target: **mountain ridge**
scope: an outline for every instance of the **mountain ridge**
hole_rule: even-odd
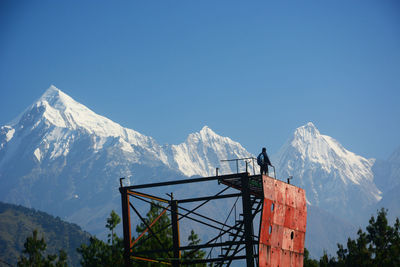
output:
[[[28,236],[32,236],[32,230],[37,229],[40,237],[44,236],[47,246],[46,252],[52,254],[57,254],[62,249],[67,252],[68,258],[68,264],[71,266],[79,266],[80,256],[76,250],[80,245],[89,243],[90,234],[85,232],[77,225],[66,222],[52,216],[47,213],[24,207],[0,202],[0,258],[9,264],[16,265],[19,256],[22,255],[23,246]]]
[[[136,154],[137,150],[145,150],[150,158],[156,158],[169,167],[175,167],[185,175],[189,176],[196,175],[210,176],[216,168],[215,162],[197,162],[198,155],[193,155],[195,146],[203,146],[203,154],[211,153],[218,154],[217,147],[207,146],[207,141],[218,140],[226,146],[234,146],[234,151],[233,155],[239,157],[247,157],[251,155],[239,144],[227,137],[219,136],[206,125],[199,132],[191,133],[185,141],[177,145],[159,145],[155,139],[123,126],[95,113],[91,110],[73,99],[52,84],[39,99],[21,114],[10,124],[1,127],[0,136],[0,149],[14,137],[15,132],[21,131],[28,123],[30,132],[41,125],[46,129],[43,140],[33,153],[39,163],[49,151],[49,143],[56,141],[58,145],[51,150],[48,158],[53,159],[62,155],[66,156],[69,152],[68,145],[74,138],[70,131],[85,131],[90,135],[95,136],[96,140],[92,140],[96,152],[109,142],[117,143],[121,150],[129,153]],[[231,168],[222,167],[223,171],[229,172]],[[1,135],[6,137],[1,141]],[[39,119],[35,120],[39,115]]]

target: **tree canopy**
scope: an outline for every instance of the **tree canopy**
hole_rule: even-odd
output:
[[[106,243],[92,236],[88,245],[82,244],[78,251],[82,256],[81,264],[83,267],[90,266],[114,266],[112,267],[124,266],[123,251],[123,239],[117,236],[114,232],[115,227],[121,222],[120,218],[113,210],[108,218],[106,226],[110,231],[109,237]],[[139,253],[145,251],[162,250],[168,248],[172,248],[172,241],[171,220],[167,213],[163,213],[163,209],[158,204],[152,203],[149,210],[146,215],[143,222],[137,225],[136,230],[137,236],[143,234],[133,249],[133,254],[142,255]],[[151,259],[156,260],[153,262],[140,260],[141,257],[134,259],[131,266],[160,266],[160,262],[169,262],[173,257],[172,253],[164,252],[151,253]],[[188,252],[182,254],[182,258],[189,259],[202,259],[205,255],[205,251],[199,250],[192,253]],[[193,230],[188,238],[190,245],[198,244],[200,240]],[[204,264],[195,266],[206,266]],[[152,224],[155,220],[157,221]]]
[[[38,231],[35,229],[30,237],[27,237],[26,241],[24,244],[24,248],[23,253],[28,255],[26,258],[23,254],[19,259],[18,264],[19,267],[33,267],[31,266],[40,267],[63,267],[67,266],[67,255],[65,251],[61,250],[59,251],[59,255],[48,254],[46,258],[45,252],[47,245],[45,241],[43,236],[39,239],[38,235]]]
[[[373,215],[369,220],[369,224],[366,228],[366,233],[361,229],[358,230],[357,235],[357,239],[348,238],[346,249],[342,244],[338,244],[337,257],[329,257],[325,252],[319,261],[308,259],[308,252],[305,256],[304,265],[305,267],[318,266],[336,267],[349,266],[369,266],[373,267],[400,266],[400,222],[397,217],[393,226],[389,225],[387,218],[387,211],[383,208],[377,212],[376,219]]]

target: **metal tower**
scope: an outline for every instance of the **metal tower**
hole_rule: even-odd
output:
[[[228,266],[234,261],[245,260],[247,266],[303,266],[304,245],[306,226],[306,203],[304,190],[266,175],[251,175],[247,172],[225,175],[218,175],[218,170],[216,176],[128,186],[121,185],[119,189],[121,194],[124,241],[124,257],[126,266],[130,266],[132,261],[144,261],[175,266],[185,266],[200,263],[213,263],[217,266]],[[173,194],[169,194],[169,199],[143,192],[146,189],[156,193],[162,187],[170,189],[192,185],[200,186],[207,182],[215,182],[223,190],[211,195],[193,196],[189,198],[175,199]],[[179,225],[189,220],[212,230],[217,234],[201,244],[181,246]],[[227,199],[236,199],[225,221],[220,221],[215,218],[199,213],[207,205],[214,205],[215,201],[227,201]],[[163,214],[169,214],[172,223],[168,226],[172,232],[173,247],[165,247],[157,237],[157,232],[152,231],[152,227]],[[147,222],[140,213],[137,206],[141,202],[152,203],[163,210],[153,222]],[[132,235],[132,222],[135,217],[135,223],[141,222],[146,226],[146,230],[133,240]],[[201,249],[208,253],[207,257],[202,259],[193,259],[181,257],[183,251],[194,253]],[[154,250],[140,250],[140,243],[150,239],[160,243],[160,249]],[[169,257],[160,259],[151,256],[161,252],[168,253]],[[185,208],[186,203],[192,203],[190,208]]]

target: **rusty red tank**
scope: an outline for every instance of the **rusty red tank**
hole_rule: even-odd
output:
[[[303,266],[304,247],[305,239],[307,215],[306,199],[304,190],[300,188],[270,177],[262,175],[264,198],[260,230],[259,249],[259,266],[287,267],[292,266],[294,267]]]

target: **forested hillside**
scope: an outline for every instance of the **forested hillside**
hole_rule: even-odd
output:
[[[68,255],[68,265],[73,266],[79,266],[80,255],[75,250],[83,243],[88,243],[90,235],[82,230],[78,225],[65,222],[58,217],[54,217],[44,212],[39,211],[20,206],[0,202],[0,266],[8,266],[7,263],[15,266],[22,251],[27,237],[32,235],[32,230],[37,229],[40,237],[43,235],[47,244],[47,248],[46,252],[52,254],[58,254],[59,249],[63,249]]]

